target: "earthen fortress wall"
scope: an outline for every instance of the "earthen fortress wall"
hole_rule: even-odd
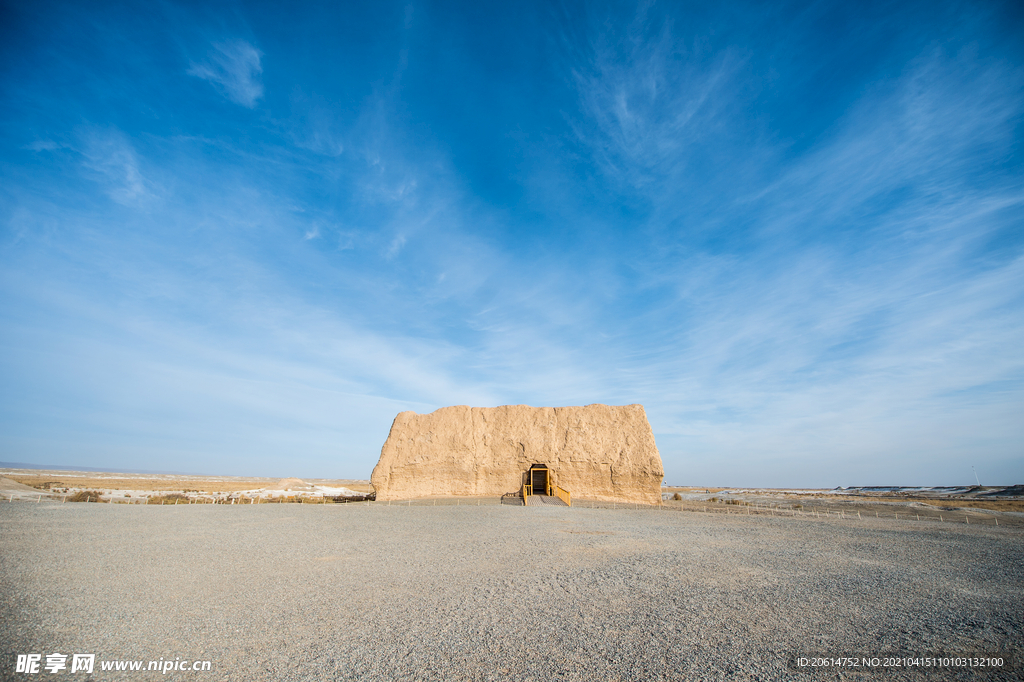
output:
[[[426,415],[403,411],[396,417],[370,480],[380,500],[444,496],[497,496],[520,489],[524,473],[534,464],[548,465],[555,483],[572,493],[574,498],[659,504],[663,469],[652,431],[642,405],[612,406],[597,404],[581,407],[532,407],[518,404],[485,409],[465,406],[444,407]]]

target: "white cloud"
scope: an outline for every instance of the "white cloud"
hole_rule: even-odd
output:
[[[742,61],[734,51],[727,50],[711,55],[698,54],[673,35],[668,25],[656,36],[649,36],[645,12],[641,11],[621,42],[616,44],[604,33],[586,47],[587,57],[573,65],[572,71],[580,102],[580,109],[590,120],[573,124],[576,134],[590,149],[594,159],[608,175],[635,187],[642,187],[685,168],[692,148],[701,144],[727,108],[736,101],[734,79]]]
[[[298,90],[291,96],[292,114],[290,125],[290,134],[296,145],[302,148],[327,157],[338,157],[346,150],[341,131],[342,125],[330,102],[314,94],[308,95]]]
[[[641,187],[651,206],[651,219],[641,226],[667,247],[638,249],[632,268],[641,278],[634,290],[653,292],[656,301],[628,321],[639,331],[593,351],[615,368],[604,390],[646,403],[669,468],[691,479],[698,468],[707,483],[799,479],[812,483],[951,482],[968,455],[989,464],[1019,449],[1021,390],[1024,366],[1019,349],[1024,327],[1019,313],[1024,271],[1018,246],[993,247],[1010,227],[1008,215],[1024,206],[1018,173],[998,173],[1020,117],[1022,72],[969,53],[925,52],[898,78],[867,92],[810,150],[779,166],[786,152],[765,135],[738,154],[724,143],[721,159],[731,171],[728,181],[685,173],[693,144],[703,136],[730,143],[722,128],[744,125],[745,116],[731,116],[737,98],[728,87],[738,55],[723,52],[696,70],[680,59],[681,42],[664,38],[625,44],[625,59],[600,43],[575,73],[582,111],[590,119],[575,129],[607,175],[622,186]],[[734,251],[702,239],[715,232],[748,248]],[[712,213],[699,204],[701,194],[716,196]],[[735,178],[767,178],[754,184]]]
[[[32,151],[53,151],[61,147],[55,142],[48,139],[37,140],[27,146],[26,148]]]
[[[407,239],[405,235],[399,234],[394,237],[390,243],[385,253],[385,257],[390,260],[396,256],[402,249],[405,246]]]
[[[138,156],[133,146],[125,135],[119,131],[90,129],[82,135],[83,145],[81,151],[84,158],[84,165],[91,176],[106,187],[107,194],[115,201],[124,205],[137,205],[153,197],[153,185],[142,175]]]
[[[202,63],[193,63],[188,71],[189,74],[209,81],[227,97],[236,103],[252,109],[263,95],[264,89],[261,79],[262,69],[261,61],[262,53],[252,45],[242,39],[213,44],[214,50],[207,61]]]

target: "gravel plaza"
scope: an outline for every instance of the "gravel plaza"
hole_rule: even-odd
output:
[[[16,654],[90,653],[99,661],[211,660],[210,672],[118,672],[96,669],[89,679],[358,680],[589,680],[1020,679],[1023,576],[1020,528],[864,519],[723,515],[657,510],[451,505],[405,507],[397,504],[143,506],[45,503],[0,503],[2,529],[0,635],[5,647],[4,679],[49,678],[13,673]],[[945,656],[1003,657],[1002,669],[898,667],[882,669],[800,667],[800,659]]]

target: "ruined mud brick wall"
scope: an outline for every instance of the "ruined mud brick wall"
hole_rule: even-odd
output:
[[[461,406],[444,407],[426,415],[403,411],[396,417],[371,478],[378,500],[387,500],[441,496],[497,496],[520,489],[524,473],[533,464],[545,464],[551,469],[553,482],[571,492],[574,498],[661,504],[660,488],[664,472],[652,431],[642,405],[612,406],[597,404],[581,407],[534,407],[519,405],[484,408]]]

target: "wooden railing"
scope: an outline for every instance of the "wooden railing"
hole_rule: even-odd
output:
[[[571,507],[571,493],[564,489],[559,486],[555,486],[554,489],[555,495],[561,499],[566,505]]]
[[[528,484],[524,484],[522,490],[523,505],[528,507],[528,500],[529,496],[533,494],[532,491],[532,485]]]

